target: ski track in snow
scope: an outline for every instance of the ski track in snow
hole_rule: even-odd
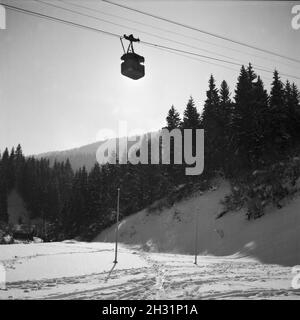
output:
[[[60,243],[32,245],[26,245],[21,248],[16,245],[2,246],[5,250],[0,252],[0,261],[6,266],[8,283],[6,290],[0,290],[0,299],[143,299],[147,300],[168,299],[300,299],[300,290],[291,289],[292,272],[290,267],[284,267],[277,265],[266,265],[252,259],[235,256],[225,257],[198,256],[198,265],[193,265],[194,257],[190,255],[186,255],[144,252],[134,247],[120,245],[119,263],[113,269],[114,247],[112,243],[78,243]],[[54,268],[58,268],[56,273],[49,273]],[[76,263],[77,270],[72,270]],[[69,260],[71,265],[65,265]],[[88,261],[88,266],[83,264]],[[36,267],[31,270],[31,266]]]

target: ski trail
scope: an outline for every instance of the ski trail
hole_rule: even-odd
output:
[[[147,252],[131,247],[121,245],[119,259],[119,263],[113,267],[114,248],[111,244],[109,252],[101,249],[107,249],[107,245],[97,244],[97,253],[94,247],[90,249],[90,244],[80,244],[81,248],[69,246],[64,244],[58,245],[58,251],[53,253],[53,246],[26,246],[27,253],[15,260],[10,259],[18,254],[19,246],[10,245],[7,249],[7,260],[12,264],[6,269],[11,280],[7,282],[7,291],[0,290],[0,299],[128,299],[142,299],[146,300],[171,299],[300,299],[300,290],[292,290],[291,283],[293,276],[291,268],[277,265],[268,265],[252,259],[232,256],[226,257],[198,256],[198,265],[194,265],[193,256],[187,255]],[[39,256],[42,248],[44,249],[45,259]],[[81,253],[87,245],[87,252]],[[52,254],[66,252],[73,254]],[[40,273],[38,278],[36,273],[37,269]],[[76,272],[73,268],[79,268]],[[54,273],[52,269],[58,269]],[[31,272],[30,276],[25,272]]]
[[[148,252],[140,251],[139,256],[147,262],[150,266],[148,273],[150,277],[151,276],[154,277],[155,281],[154,285],[148,288],[149,291],[147,292],[146,296],[142,297],[145,299],[152,299],[161,300],[166,299],[165,285],[167,281],[167,277],[166,273],[167,273],[165,266],[161,263],[159,263],[151,257],[152,256],[146,253]]]

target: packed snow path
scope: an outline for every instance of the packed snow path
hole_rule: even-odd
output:
[[[6,270],[6,290],[0,290],[0,299],[169,299],[285,299],[300,299],[300,290],[296,290],[291,287],[293,275],[290,267],[284,267],[276,265],[266,265],[252,259],[235,256],[225,257],[198,256],[198,265],[193,265],[193,256],[159,253],[148,253],[133,247],[120,245],[119,262],[113,269],[114,247],[113,243],[86,243],[69,241],[60,243],[4,245],[0,247],[0,261]]]

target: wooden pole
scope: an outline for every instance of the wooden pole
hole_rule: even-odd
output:
[[[117,201],[117,216],[115,236],[115,258],[114,262],[115,264],[119,262],[117,260],[118,244],[118,237],[119,221],[119,209],[120,193],[120,188],[116,189],[118,190]]]

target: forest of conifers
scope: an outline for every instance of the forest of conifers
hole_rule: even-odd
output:
[[[192,129],[205,128],[205,168],[202,176],[185,176],[184,165],[158,165],[106,164],[101,166],[97,163],[88,173],[85,166],[74,172],[68,160],[50,165],[49,160],[23,156],[21,145],[11,150],[5,149],[0,153],[0,221],[8,222],[8,214],[7,201],[9,193],[15,188],[21,195],[32,218],[41,217],[54,226],[54,239],[62,239],[83,235],[88,238],[112,224],[115,218],[117,187],[121,188],[120,208],[122,217],[136,212],[169,195],[179,186],[198,183],[206,180],[218,173],[229,179],[250,173],[256,170],[267,168],[279,161],[283,161],[298,148],[300,140],[300,115],[299,92],[295,84],[288,81],[283,83],[278,72],[274,72],[271,89],[268,94],[261,79],[249,63],[248,67],[242,66],[234,92],[231,93],[226,81],[222,81],[220,88],[216,88],[215,79],[211,75],[202,114],[197,110],[195,102],[191,96],[181,117],[173,105],[166,116],[166,127],[170,130],[175,128]]]

